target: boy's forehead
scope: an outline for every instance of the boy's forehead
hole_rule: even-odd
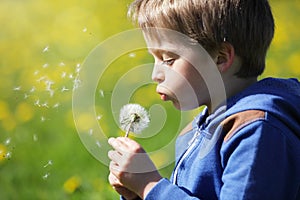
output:
[[[158,28],[146,28],[148,29],[143,29],[143,35],[146,42],[148,48],[151,49],[159,49],[169,51],[178,51],[179,48],[189,48],[189,49],[196,44],[199,45],[198,42],[179,32],[170,29]]]
[[[185,49],[187,48],[187,44],[184,43],[180,38],[172,36],[173,35],[161,35],[163,34],[157,35],[145,35],[144,33],[144,37],[147,45],[148,51],[152,52],[163,53],[161,52],[166,52],[179,53],[180,48],[181,49]]]

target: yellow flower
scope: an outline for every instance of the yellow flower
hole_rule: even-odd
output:
[[[72,194],[73,193],[80,188],[81,184],[81,180],[80,177],[76,176],[73,176],[71,177],[65,181],[64,185],[63,186],[64,191],[69,194]]]
[[[16,109],[16,116],[18,120],[22,122],[26,122],[32,119],[34,114],[34,110],[33,109],[29,104],[25,102],[21,102],[20,105],[19,103]]]
[[[7,150],[5,145],[1,144],[0,145],[0,162],[4,160],[5,160]]]

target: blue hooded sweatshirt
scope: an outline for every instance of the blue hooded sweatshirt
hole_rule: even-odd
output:
[[[222,106],[209,116],[206,109],[194,120],[192,129],[185,134],[178,137],[176,144],[176,158],[175,167],[170,180],[162,179],[146,196],[145,200],[212,200],[216,199],[227,200],[300,200],[300,83],[295,79],[282,79],[268,78],[260,81],[228,100],[226,106]]]

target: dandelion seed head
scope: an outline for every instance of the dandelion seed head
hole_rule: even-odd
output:
[[[141,133],[141,131],[148,127],[150,120],[149,115],[145,108],[144,108],[138,104],[127,104],[121,108],[120,113],[119,119],[121,128],[122,129],[125,131],[129,131],[135,133]]]

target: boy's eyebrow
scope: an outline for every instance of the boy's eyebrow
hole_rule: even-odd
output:
[[[173,51],[168,50],[153,48],[148,48],[148,53],[151,54],[165,54],[163,53],[167,54],[171,54],[178,55]]]

